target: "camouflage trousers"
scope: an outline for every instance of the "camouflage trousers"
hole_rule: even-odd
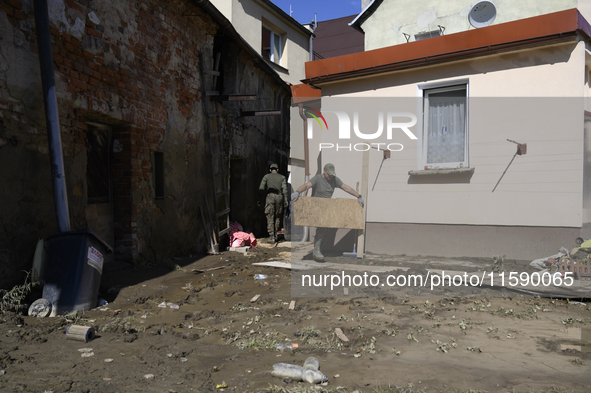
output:
[[[282,219],[284,201],[283,200],[283,195],[270,193],[266,198],[264,211],[266,216],[267,222],[267,228],[269,235],[274,236],[281,228],[281,217]]]

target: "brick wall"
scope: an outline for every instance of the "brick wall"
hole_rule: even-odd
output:
[[[211,193],[209,148],[204,119],[199,62],[200,53],[212,64],[214,39],[219,27],[208,14],[188,0],[125,0],[119,1],[49,0],[52,45],[64,159],[67,177],[68,199],[73,229],[86,227],[86,134],[89,122],[111,125],[113,142],[112,167],[116,254],[118,258],[139,262],[198,252],[204,249],[206,241],[199,210]],[[29,268],[36,239],[56,232],[42,94],[32,4],[23,0],[0,0],[0,182],[9,186],[0,191],[0,200],[6,201],[0,208],[0,273]],[[243,147],[249,157],[276,154],[274,143],[285,145],[284,134],[289,133],[284,120],[244,120],[231,110],[226,113],[238,127],[254,134],[269,134],[262,140],[271,141],[270,146]],[[227,54],[223,62],[240,62],[246,78],[253,79],[252,86],[264,97],[279,96],[280,106],[290,101],[274,79],[252,61],[252,54],[237,56],[242,49],[237,45],[234,53]],[[153,152],[164,152],[166,179],[164,200],[154,199]],[[239,87],[234,85],[228,88],[234,94]]]

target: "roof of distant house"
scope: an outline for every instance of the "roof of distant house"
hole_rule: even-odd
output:
[[[456,33],[372,50],[348,55],[305,63],[306,79],[302,82],[318,87],[323,83],[407,69],[487,55],[544,44],[571,41],[577,38],[579,33],[583,34],[583,39],[587,40],[591,35],[591,26],[576,8],[562,11]]]
[[[325,21],[318,22],[317,27],[314,32],[316,36],[313,43],[314,60],[324,59],[344,55],[361,52],[364,52],[364,35],[348,25],[358,16],[356,15],[349,16]]]

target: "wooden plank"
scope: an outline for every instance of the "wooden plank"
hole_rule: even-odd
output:
[[[216,95],[218,96],[213,96],[210,98],[214,101],[252,101],[257,100],[257,96],[255,95]]]
[[[294,225],[305,226],[333,228],[360,229],[364,229],[363,210],[356,199],[351,199],[337,198],[333,199],[327,198],[317,198],[301,196],[293,203]]]
[[[346,336],[342,331],[340,328],[335,328],[335,332],[340,339],[344,342],[349,342],[349,340]]]
[[[269,110],[267,111],[242,111],[241,114],[242,117],[253,116],[275,116],[280,115],[282,114],[280,110]]]
[[[368,193],[368,187],[369,165],[369,151],[363,151],[362,168],[362,175],[361,194],[363,198],[367,205]],[[367,206],[365,206],[364,205],[362,218],[363,222],[363,226],[359,232],[358,230],[357,253],[357,258],[363,258],[365,253],[365,219],[367,215]]]
[[[252,303],[256,302],[259,298],[262,295],[258,294],[254,296],[250,301]]]

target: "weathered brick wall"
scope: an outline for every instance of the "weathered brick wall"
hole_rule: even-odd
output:
[[[115,227],[115,249],[118,257],[137,262],[159,259],[202,251],[206,245],[198,207],[206,208],[204,198],[211,194],[209,148],[201,97],[201,80],[199,72],[199,54],[210,60],[218,27],[212,18],[189,0],[125,0],[119,1],[49,0],[52,45],[70,212],[73,229],[86,227],[86,134],[89,121],[112,126],[113,148],[113,196]],[[32,4],[25,0],[0,0],[0,185],[0,254],[0,275],[10,278],[0,282],[0,287],[15,279],[13,273],[30,268],[36,238],[57,232],[53,202],[44,112]],[[288,133],[284,119],[266,120],[239,119],[231,110],[225,113],[236,128],[267,136],[261,138],[272,145],[252,145],[253,140],[245,141],[244,158],[278,155],[278,147]],[[238,62],[256,90],[285,106],[289,99],[277,82],[235,47],[234,52],[225,54],[224,62]],[[164,153],[165,171],[165,199],[154,199],[153,154],[157,151]],[[258,185],[259,173],[254,173],[248,183],[254,190]],[[257,158],[256,170],[267,163]]]

